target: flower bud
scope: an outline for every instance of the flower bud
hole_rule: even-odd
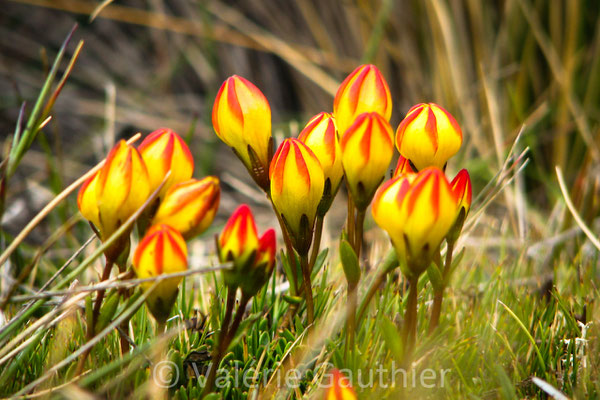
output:
[[[167,173],[171,170],[171,174],[159,193],[159,197],[162,198],[169,188],[176,183],[190,179],[193,173],[194,163],[191,153],[187,145],[179,135],[170,129],[163,128],[150,133],[138,147],[138,149],[144,161],[147,168],[151,184],[151,191],[156,190],[162,182]]]
[[[271,123],[271,112],[269,104],[262,92],[253,84],[244,78],[234,75],[226,80],[221,87],[215,100],[212,113],[212,123],[217,136],[226,144],[231,147],[244,164],[253,178],[261,188],[268,191],[268,171],[272,150]]]
[[[388,168],[393,155],[393,132],[388,122],[380,115],[374,112],[361,114],[341,138],[342,162],[346,177],[346,182],[356,205],[359,209],[366,209],[370,202],[377,188],[383,179]]]
[[[362,65],[357,68],[343,81],[335,95],[333,109],[337,125],[340,135],[343,135],[359,115],[366,112],[375,112],[379,114],[387,121],[389,121],[392,113],[392,101],[390,91],[387,83],[376,66],[372,65]]]
[[[461,169],[452,181],[450,185],[457,198],[459,208],[464,209],[466,214],[468,214],[471,205],[472,197],[472,189],[470,175],[466,169]]]
[[[429,167],[416,174],[404,174],[385,183],[377,192],[374,199],[372,213],[377,224],[388,233],[399,257],[405,261],[400,266],[407,277],[417,277],[428,267],[433,255],[454,224],[456,218],[458,206],[456,196],[442,171],[435,167]]]
[[[276,242],[274,229],[267,230],[259,240],[254,218],[248,206],[243,204],[231,216],[217,241],[219,257],[221,262],[233,262],[233,269],[223,270],[224,281],[228,286],[234,288],[239,286],[244,293],[249,296],[253,295],[264,286],[272,272],[275,264]]]
[[[472,197],[472,193],[471,180],[468,172],[466,169],[462,169],[450,183],[452,189],[456,197],[458,205],[457,217],[455,223],[448,236],[448,242],[456,242],[461,232],[467,215],[470,209]]]
[[[276,235],[274,229],[268,229],[261,237],[258,242],[258,247],[254,262],[240,281],[240,289],[248,296],[252,296],[258,292],[268,281],[271,275],[275,265],[276,243]]]
[[[325,395],[324,400],[357,400],[357,396],[348,379],[337,369],[333,369],[331,372],[331,382],[327,382],[329,387]]]
[[[83,217],[92,223],[95,227],[100,228],[98,204],[96,193],[96,184],[98,180],[99,173],[97,172],[84,182],[79,191],[77,199],[78,207]]]
[[[221,262],[233,262],[234,266],[234,270],[245,270],[249,264],[253,262],[258,248],[258,236],[254,218],[248,206],[243,204],[232,214],[218,239],[218,247],[219,257]]]
[[[299,253],[303,254],[309,250],[312,239],[312,232],[317,209],[322,197],[324,189],[324,173],[320,163],[312,151],[303,143],[296,139],[288,138],[280,145],[271,163],[269,173],[271,181],[271,198],[276,209],[284,221],[294,246]]]
[[[422,103],[412,107],[398,127],[396,135],[396,145],[401,155],[410,160],[418,170],[433,166],[443,169],[449,158],[457,153],[462,143],[462,131],[455,119],[450,113],[435,103]]]
[[[208,176],[201,180],[192,179],[187,181],[176,184],[167,191],[153,219],[153,224],[167,224],[179,231],[185,239],[189,239],[204,232],[212,223],[219,206],[220,196],[219,179],[213,176]]]
[[[324,112],[322,112],[311,119],[299,135],[298,140],[306,144],[316,156],[322,166],[325,180],[325,186],[323,196],[318,212],[322,217],[327,212],[339,188],[343,174],[343,170],[341,162],[341,149],[340,149],[335,121],[332,115]]]
[[[134,254],[133,261],[133,267],[139,279],[155,277],[165,274],[170,274],[187,271],[187,249],[184,239],[178,231],[167,225],[162,224],[152,226],[140,242]],[[169,316],[178,292],[178,286],[183,277],[174,277],[162,280],[146,299],[146,303],[150,311],[158,322],[164,323]],[[142,290],[147,290],[153,286],[155,282],[149,281],[141,284]]]
[[[146,167],[139,151],[122,140],[112,148],[104,163],[97,173],[86,181],[81,188],[78,195],[78,204],[83,216],[93,223],[99,231],[100,237],[103,241],[109,237],[130,217],[143,205],[151,193],[150,181]],[[128,236],[117,240],[106,252],[107,258],[115,261],[128,246]]]
[[[415,172],[411,166],[410,161],[402,156],[400,156],[398,160],[397,165],[395,169],[393,174],[393,178],[397,177],[403,174],[410,173],[415,173]]]

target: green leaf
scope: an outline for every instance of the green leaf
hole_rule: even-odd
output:
[[[381,320],[380,325],[382,334],[385,342],[387,346],[390,351],[397,359],[401,359],[403,352],[403,347],[401,338],[397,326],[388,318],[384,316]]]
[[[444,283],[443,276],[439,268],[435,263],[431,263],[427,270],[427,274],[431,283],[435,291],[439,291],[443,290],[444,286]]]
[[[104,301],[100,309],[100,311],[96,325],[95,330],[96,333],[102,331],[112,320],[119,304],[120,299],[120,295],[118,291],[114,289]]]
[[[319,271],[322,269],[325,264],[329,249],[327,248],[321,251],[317,257],[313,266],[313,268],[311,272],[311,276],[312,280],[314,280]]]
[[[340,257],[346,278],[348,282],[349,286],[355,286],[359,282],[361,273],[359,264],[358,259],[352,247],[348,241],[342,240],[339,247],[340,253]]]

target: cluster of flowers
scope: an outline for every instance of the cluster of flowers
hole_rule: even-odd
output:
[[[320,235],[318,224],[327,213],[344,177],[349,194],[348,238],[356,253],[360,253],[364,213],[373,200],[372,214],[377,224],[389,234],[403,272],[413,287],[418,277],[439,259],[441,243],[446,239],[450,253],[460,233],[471,203],[471,184],[468,172],[463,170],[450,182],[444,173],[446,164],[462,145],[462,131],[450,113],[434,103],[416,105],[410,109],[394,134],[389,122],[393,109],[388,84],[374,65],[362,65],[350,74],[340,86],[334,100],[332,113],[322,112],[311,118],[297,138],[286,138],[273,153],[270,106],[262,92],[246,79],[233,75],[223,83],[213,105],[212,120],[214,129],[219,138],[233,149],[255,181],[269,197],[277,214],[287,249],[289,264],[296,266],[297,253],[304,282],[298,286],[296,271],[289,275],[293,295],[305,293],[308,322],[312,322],[312,289],[310,274],[314,259],[309,264],[307,255],[312,246],[318,250]],[[192,179],[193,159],[185,142],[171,130],[162,129],[152,133],[136,148],[121,140],[111,151],[102,167],[81,188],[77,201],[82,215],[89,220],[102,240],[106,241],[145,204],[145,210],[137,222],[141,232],[145,232],[134,254],[133,267],[140,279],[187,270],[187,250],[185,241],[205,231],[212,222],[218,207],[220,192],[218,178],[210,176],[200,180]],[[229,290],[228,308],[221,336],[221,348],[214,355],[219,359],[237,327],[236,322],[228,326],[237,288],[247,302],[267,282],[275,265],[276,243],[274,229],[268,229],[260,238],[249,206],[242,205],[232,215],[217,241],[218,258],[233,265],[222,273]],[[163,323],[170,313],[181,277],[161,281],[147,299],[148,307],[158,321]],[[128,232],[118,238],[105,252],[108,266],[115,263],[124,269],[129,250]],[[394,154],[394,143],[400,155],[393,177],[382,185]],[[146,290],[154,284],[148,281],[141,288]],[[153,195],[157,201],[146,204]]]
[[[83,216],[92,224],[102,241],[106,241],[139,209],[147,202],[153,193],[157,191],[155,201],[147,206],[138,223],[144,235],[134,253],[133,266],[137,276],[141,279],[185,271],[188,266],[186,241],[204,232],[211,224],[219,206],[220,194],[219,180],[212,175],[199,180],[192,178],[194,163],[190,150],[182,138],[170,129],[160,129],[150,133],[136,149],[122,140],[114,146],[101,168],[82,185],[78,195],[78,206]],[[160,282],[147,298],[147,306],[159,322],[164,322],[168,316],[176,297],[181,277],[173,277]],[[124,271],[129,253],[130,234],[128,233],[119,237],[105,252],[108,266],[115,262]],[[149,289],[153,284],[152,280],[142,283],[142,289]]]
[[[471,203],[471,186],[468,171],[462,170],[450,183],[443,171],[449,158],[456,154],[462,143],[462,131],[451,114],[436,104],[419,104],[411,108],[394,135],[389,122],[392,111],[391,95],[387,84],[379,70],[373,64],[359,67],[344,80],[335,96],[332,114],[322,112],[311,119],[297,138],[284,139],[272,158],[271,114],[268,102],[259,89],[244,78],[232,76],[223,84],[215,102],[212,119],[216,133],[240,158],[258,185],[268,193],[289,234],[298,253],[302,254],[310,248],[315,216],[326,214],[344,176],[349,191],[358,210],[365,210],[374,197],[373,214],[375,220],[390,236],[407,276],[418,275],[426,269],[434,253],[459,219],[463,221]],[[379,188],[387,172],[394,153],[394,142],[401,156],[392,179]]]

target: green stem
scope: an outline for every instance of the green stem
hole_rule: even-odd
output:
[[[398,260],[395,251],[391,250],[386,257],[382,265],[378,274],[375,279],[370,286],[368,291],[360,305],[357,317],[357,323],[360,323],[365,313],[367,308],[375,294],[378,290],[381,285],[384,281],[387,274],[398,266]]]
[[[360,262],[360,256],[363,240],[363,236],[365,213],[366,210],[361,210],[357,209],[356,219],[355,224],[355,242],[353,243],[356,255]]]
[[[357,285],[349,285],[347,295],[348,299],[347,310],[347,335],[346,350],[350,350],[351,354],[354,350],[355,344],[356,319],[357,297]]]
[[[304,283],[304,290],[307,308],[307,319],[308,325],[312,325],[314,321],[314,307],[312,290],[311,277],[308,262],[308,258],[307,254],[300,255],[300,260],[302,272]]]
[[[287,230],[284,222],[281,216],[278,212],[270,196],[269,197],[269,201],[271,202],[272,208],[278,220],[284,241],[286,249],[288,262],[293,272],[296,270],[296,262],[295,255],[289,234]],[[295,295],[299,293],[298,288],[298,284],[295,277],[293,273],[292,276],[287,277],[290,282]]]
[[[105,290],[104,289],[97,291],[97,296],[94,305],[91,321],[86,321],[87,325],[86,339],[89,341],[95,336],[95,326],[98,319],[103,299],[105,294]],[[106,281],[110,276],[111,271],[113,266],[113,262],[110,258],[106,258],[105,266],[103,272],[100,283]],[[83,353],[80,359],[77,369],[78,373],[76,374],[78,375],[82,372],[87,358],[92,349],[91,346],[88,350]]]
[[[414,349],[416,336],[417,320],[417,308],[418,276],[409,278],[409,290],[404,319],[403,334],[403,338],[405,353],[405,360],[409,360]]]
[[[348,241],[353,247],[355,246],[354,233],[354,229],[355,225],[354,220],[354,213],[355,209],[353,199],[349,190],[348,192],[348,198],[347,205],[348,203],[347,225]]]
[[[441,307],[442,307],[444,291],[448,281],[451,270],[452,261],[454,245],[454,242],[448,242],[448,245],[446,255],[445,262],[442,274],[442,286],[436,290],[434,290],[434,298],[428,333],[432,334],[439,324],[441,313]]]
[[[213,391],[216,378],[219,366],[226,351],[234,337],[244,315],[246,306],[250,298],[243,293],[234,320],[229,329],[224,323],[228,323],[231,316],[234,302],[230,303],[229,301],[230,297],[228,292],[228,299],[227,303],[228,307],[226,311],[226,316],[223,321],[222,328],[217,347],[210,365],[209,374],[206,381],[206,384],[202,392],[201,398],[203,398]],[[231,298],[235,299],[235,291],[234,294]],[[229,314],[229,318],[227,318],[227,314]]]
[[[311,272],[312,271],[320,250],[320,245],[322,236],[322,232],[324,223],[324,216],[317,215],[316,219],[314,235],[313,246],[309,264]]]

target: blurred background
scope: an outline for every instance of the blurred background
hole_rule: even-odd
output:
[[[25,158],[11,184],[3,226],[10,233],[18,232],[41,206],[105,155],[116,139],[127,138],[137,131],[146,134],[160,127],[170,127],[188,139],[197,163],[195,175],[217,174],[223,182],[221,221],[242,201],[266,210],[259,224],[271,224],[273,216],[241,164],[213,133],[210,116],[214,97],[223,80],[234,73],[253,81],[271,102],[275,140],[298,133],[313,114],[332,110],[333,95],[342,79],[361,63],[375,63],[389,82],[394,103],[391,125],[395,128],[413,103],[434,101],[449,110],[461,124],[465,140],[459,155],[448,166],[449,176],[466,166],[474,179],[476,197],[501,168],[514,145],[514,155],[527,149],[528,165],[478,217],[479,227],[468,243],[482,249],[502,238],[502,244],[517,249],[566,232],[575,224],[564,209],[554,167],[561,166],[574,203],[590,226],[599,216],[600,103],[600,2],[593,0],[516,0],[494,1],[466,0],[310,0],[268,1],[120,0],[99,2],[84,0],[4,0],[0,9],[0,133],[5,140],[13,133],[21,103],[33,104],[58,49],[75,22],[79,25],[67,50],[70,57],[79,39],[86,41],[72,73],[53,110],[53,118]],[[345,207],[334,208],[333,224],[344,221]],[[53,224],[47,224],[28,240],[41,240]],[[74,210],[74,197],[62,211]],[[555,243],[543,251],[555,251]]]

